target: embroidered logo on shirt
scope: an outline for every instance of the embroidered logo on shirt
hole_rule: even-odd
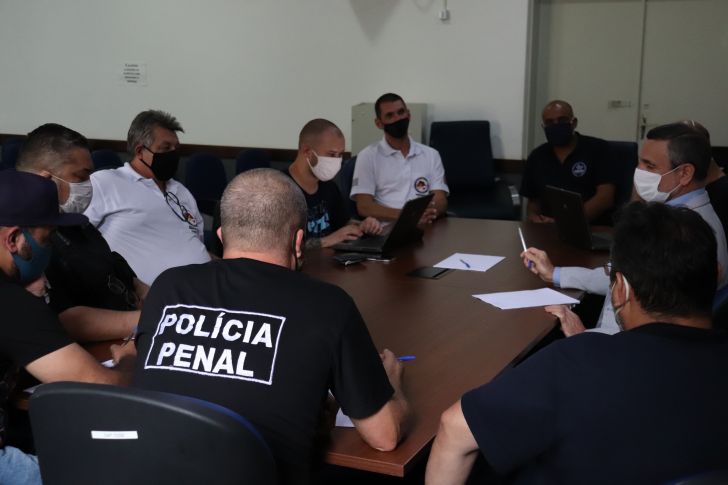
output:
[[[272,385],[279,341],[286,317],[251,312],[183,305],[165,306],[144,364],[144,368],[184,372],[207,376],[243,380]]]
[[[429,193],[430,185],[428,179],[424,177],[420,177],[415,180],[414,185],[415,190],[419,194],[425,194]]]
[[[574,164],[571,169],[572,175],[575,177],[581,177],[585,175],[587,171],[587,166],[585,162],[581,161],[579,161]]]

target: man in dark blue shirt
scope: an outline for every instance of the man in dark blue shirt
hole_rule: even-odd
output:
[[[496,472],[510,479],[511,483],[607,484],[658,483],[728,466],[728,421],[724,418],[728,402],[728,335],[711,329],[711,306],[717,280],[716,240],[710,227],[695,211],[658,204],[635,203],[625,210],[616,229],[610,271],[612,301],[618,321],[625,331],[613,336],[590,332],[554,343],[486,385],[465,394],[462,399],[444,413],[428,464],[427,483],[440,484],[464,483],[479,449]]]
[[[588,220],[596,223],[611,224],[610,214],[614,204],[616,176],[615,171],[608,157],[608,146],[605,140],[583,135],[575,131],[578,119],[574,117],[573,108],[565,101],[556,100],[548,103],[542,113],[542,124],[548,142],[533,150],[527,159],[523,176],[520,195],[528,199],[527,210],[529,219],[533,222],[552,222],[551,209],[544,204],[543,195],[544,188],[549,185],[580,193],[584,202],[584,210]]]
[[[306,247],[329,247],[344,241],[356,239],[366,234],[376,235],[382,232],[380,221],[370,216],[361,221],[350,220],[342,195],[333,179],[340,170],[345,146],[344,135],[334,123],[324,119],[314,119],[304,125],[299,136],[297,157],[286,172],[295,182],[303,192],[307,206]]]

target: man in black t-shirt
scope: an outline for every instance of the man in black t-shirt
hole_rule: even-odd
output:
[[[306,247],[328,247],[343,241],[356,239],[364,234],[381,234],[382,227],[378,220],[372,217],[367,217],[361,222],[350,220],[341,193],[333,179],[340,170],[345,144],[343,133],[334,123],[324,119],[313,119],[302,128],[299,137],[297,158],[289,167],[287,172],[302,190],[306,200],[308,211],[306,234]]]
[[[223,260],[167,270],[156,279],[145,302],[137,337],[139,356],[133,382],[139,387],[193,396],[228,407],[253,422],[273,451],[283,483],[309,483],[313,458],[313,443],[323,405],[330,389],[344,412],[350,417],[364,440],[376,449],[392,450],[400,439],[407,406],[401,390],[401,365],[387,349],[379,356],[353,300],[341,289],[294,271],[301,262],[306,212],[305,198],[292,180],[281,172],[269,169],[256,169],[239,174],[227,187],[221,201],[221,228],[217,231],[224,244]]]
[[[705,181],[705,188],[708,193],[711,204],[721,222],[725,233],[728,235],[728,178],[725,174],[723,168],[716,162],[714,158],[711,158]],[[692,128],[698,133],[704,136],[710,143],[710,132],[700,123],[693,120],[684,120],[682,123]]]
[[[611,297],[619,325],[625,330],[615,335],[584,333],[551,344],[515,368],[505,371],[492,382],[465,394],[462,399],[444,413],[427,468],[427,483],[442,485],[464,483],[479,448],[496,472],[510,478],[510,483],[609,484],[665,483],[711,470],[725,470],[728,466],[728,421],[724,420],[728,402],[728,334],[711,329],[711,308],[718,278],[717,241],[711,228],[694,210],[657,203],[636,203],[626,207],[615,230],[610,269]]]
[[[606,141],[575,132],[577,122],[571,106],[565,101],[556,100],[548,103],[542,113],[542,122],[547,142],[533,150],[527,159],[523,175],[520,196],[528,198],[527,211],[528,218],[533,222],[553,222],[551,209],[544,203],[543,196],[544,188],[549,185],[580,193],[584,202],[584,210],[588,220],[594,223],[611,224],[610,216],[615,202],[616,171],[608,157],[608,146]]]
[[[138,323],[141,303],[148,289],[146,285],[139,281],[122,256],[111,251],[107,242],[96,228],[87,221],[81,225],[61,227],[51,235],[53,253],[45,274],[49,282],[49,303],[70,335],[78,341],[100,341],[122,338],[130,335]],[[50,123],[41,126],[29,133],[18,159],[17,169],[37,174],[54,182],[57,186],[60,209],[66,213],[82,213],[91,202],[92,188],[89,178],[93,168],[88,142],[81,134],[61,125]]]
[[[112,349],[115,360],[119,361],[118,369],[109,369],[102,366],[87,352],[71,340],[60,325],[56,316],[42,300],[23,287],[36,287],[50,258],[50,237],[55,226],[82,224],[86,218],[78,214],[59,214],[57,187],[50,181],[37,175],[13,170],[0,171],[0,306],[3,312],[0,324],[0,383],[0,407],[4,408],[13,389],[14,370],[24,368],[41,383],[57,381],[78,381],[117,384],[126,383],[135,352],[133,343],[124,348],[117,346]],[[0,434],[0,478],[3,483],[18,483],[20,474],[8,477],[8,470],[14,469],[18,462],[7,463],[14,456],[9,450],[3,450],[3,438]],[[0,410],[0,430],[5,430],[5,413]]]

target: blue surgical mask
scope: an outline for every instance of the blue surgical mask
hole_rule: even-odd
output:
[[[31,258],[28,260],[23,259],[18,253],[11,254],[15,264],[18,269],[20,282],[26,284],[36,280],[41,276],[47,267],[51,258],[52,250],[50,246],[41,246],[33,237],[27,229],[21,229],[26,241],[30,247],[32,252]]]

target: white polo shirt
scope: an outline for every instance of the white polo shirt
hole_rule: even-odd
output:
[[[432,148],[416,142],[410,138],[410,150],[405,158],[400,151],[391,147],[384,139],[365,148],[358,154],[352,181],[351,197],[357,194],[372,194],[377,203],[390,208],[401,209],[408,200],[429,194],[433,190],[440,190],[450,193],[445,181],[444,170],[439,153]]]
[[[186,223],[178,215],[184,216],[174,202],[167,203],[165,196],[153,180],[142,177],[128,163],[118,169],[102,170],[92,174],[93,197],[90,205],[84,213],[99,230],[107,241],[111,249],[124,257],[142,282],[151,285],[158,275],[168,268],[190,264],[208,262],[210,257],[203,243],[203,220],[193,196],[183,185],[173,179],[167,182],[167,193],[174,194],[190,215]]]

